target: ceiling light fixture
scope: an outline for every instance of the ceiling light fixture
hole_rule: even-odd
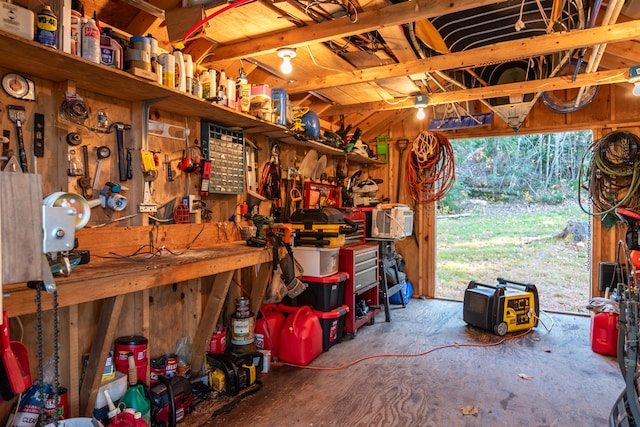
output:
[[[427,96],[423,94],[419,94],[421,95],[416,95],[414,99],[414,107],[418,109],[417,116],[416,116],[419,120],[423,120],[425,117],[425,113],[424,108],[428,107],[427,106]]]
[[[296,57],[296,48],[281,48],[277,50],[278,56],[283,59],[280,69],[281,69],[282,73],[287,74],[291,74],[292,68],[291,59]]]
[[[629,72],[629,77],[628,79],[629,83],[633,83],[634,84],[634,88],[632,92],[634,96],[640,96],[640,66],[631,66]]]

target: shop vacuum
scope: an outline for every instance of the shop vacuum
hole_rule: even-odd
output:
[[[464,295],[463,312],[463,320],[469,325],[493,332],[502,337],[507,333],[530,329],[537,326],[539,315],[539,305],[537,288],[534,284],[517,282],[497,277],[497,285],[491,285],[480,283],[476,281],[470,281]]]

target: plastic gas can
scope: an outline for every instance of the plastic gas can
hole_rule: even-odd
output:
[[[617,323],[619,315],[611,312],[602,312],[594,314],[592,312],[591,321],[591,331],[590,338],[592,349],[596,353],[613,356],[617,356],[617,346],[618,334]]]
[[[305,366],[323,352],[323,331],[318,317],[314,314],[309,306],[302,306],[286,318],[283,324],[280,335],[279,359],[282,361]]]
[[[259,349],[271,350],[271,354],[274,359],[278,359],[278,353],[280,342],[280,332],[285,319],[284,315],[275,304],[267,304],[262,306],[256,322],[255,330],[256,346]]]

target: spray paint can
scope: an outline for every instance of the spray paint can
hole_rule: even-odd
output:
[[[58,30],[58,20],[56,16],[48,5],[44,5],[37,15],[36,32],[35,40],[42,44],[53,48],[57,48]]]
[[[185,71],[186,87],[186,92],[192,95],[193,91],[193,80],[194,82],[193,73],[193,60],[191,54],[184,54]]]
[[[82,47],[82,57],[90,61],[98,64],[101,62],[100,33],[94,19],[83,19],[82,32],[82,39],[81,43]]]

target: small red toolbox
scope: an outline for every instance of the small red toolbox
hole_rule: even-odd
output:
[[[322,347],[324,352],[328,351],[332,346],[343,341],[342,340],[344,327],[345,315],[348,313],[349,309],[347,305],[341,305],[341,306],[333,310],[327,312],[314,310],[314,314],[319,318],[323,333]]]
[[[281,361],[304,366],[308,364],[319,355],[323,352],[322,336],[323,334],[320,322],[309,306],[303,306],[287,316],[280,332],[280,340],[279,357]]]
[[[344,302],[344,285],[349,276],[347,272],[339,272],[329,276],[320,277],[308,276],[303,276],[298,278],[307,285],[307,289],[295,298],[283,297],[283,302],[287,305],[297,307],[307,305],[311,306],[315,310],[328,312],[341,306]]]

